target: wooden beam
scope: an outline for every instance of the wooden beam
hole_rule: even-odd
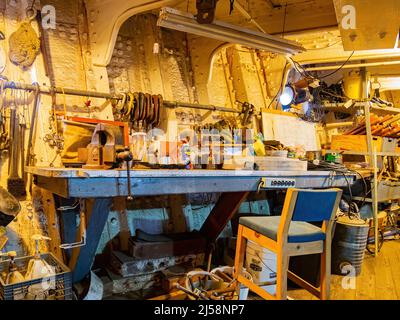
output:
[[[209,243],[213,243],[218,237],[221,232],[222,232],[226,225],[238,209],[240,205],[246,198],[249,192],[231,192],[227,193],[222,194],[212,210],[201,228],[200,232],[204,234],[209,242]]]
[[[43,212],[46,217],[47,221],[47,228],[48,234],[51,239],[49,247],[49,251],[62,261],[64,261],[63,253],[60,247],[61,243],[60,227],[57,214],[56,209],[54,194],[47,190],[38,187],[33,184],[33,188],[32,192],[35,198],[37,197],[41,200]]]

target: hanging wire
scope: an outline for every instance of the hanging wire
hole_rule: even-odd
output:
[[[282,34],[282,38],[284,38],[285,34],[286,21],[287,13],[287,3],[286,1],[284,13],[283,26]]]
[[[353,55],[354,55],[355,51],[353,51],[346,61],[337,69],[334,71],[330,73],[320,77],[320,79],[323,79],[328,77],[338,72],[339,71],[349,62]]]
[[[282,91],[283,83],[285,77],[286,71],[287,65],[288,67],[288,63],[287,61],[284,67],[281,80],[278,91],[277,92],[273,99],[271,101],[267,108],[268,109],[270,109],[271,106],[274,101],[275,101]]]

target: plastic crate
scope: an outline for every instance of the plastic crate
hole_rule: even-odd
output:
[[[61,262],[53,255],[51,253],[41,254],[41,258],[45,260],[50,266],[54,267],[55,275],[22,282],[15,284],[6,285],[1,275],[8,272],[8,269],[10,260],[5,260],[0,263],[0,300],[72,300],[72,277],[70,269]],[[19,272],[24,276],[30,259],[34,256],[29,256],[25,257],[16,258],[15,262],[18,267]],[[40,288],[40,295],[35,296],[31,294],[32,290],[29,289],[32,288]]]

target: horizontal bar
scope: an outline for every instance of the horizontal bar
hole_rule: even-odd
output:
[[[14,82],[9,81],[4,83],[4,89],[10,89],[31,91],[35,91],[38,89],[41,94],[45,94],[49,95],[54,94],[63,94],[67,95],[87,97],[108,99],[121,100],[123,99],[123,95],[119,94],[102,93],[102,92],[87,91],[68,88],[56,87],[52,87],[40,86]],[[210,105],[205,105],[188,103],[182,102],[164,101],[164,106],[171,108],[186,108],[206,110],[225,112],[236,113],[240,114],[242,112],[237,110],[221,107]]]
[[[268,47],[275,52],[277,51],[288,54],[293,54],[305,51],[307,50],[296,42],[287,40],[264,33],[244,28],[217,20],[210,24],[199,24],[191,13],[182,12],[172,8],[163,8],[160,13],[157,25],[162,26],[168,25],[168,27],[175,29],[191,29],[192,32],[196,34],[200,33],[205,35],[206,37],[234,43],[248,45],[252,47]]]
[[[230,192],[257,192],[260,178],[255,176],[239,176],[187,177],[139,177],[131,176],[131,191],[134,196],[144,196],[199,193]],[[75,197],[82,198],[109,197],[127,196],[128,192],[127,177],[115,178],[110,177],[88,178],[63,178],[49,177],[42,175],[35,175],[35,180],[37,185],[54,193],[66,198]],[[318,188],[347,187],[349,180],[339,175],[330,177],[326,176],[326,172],[322,173],[324,176],[305,176],[301,177],[291,176],[288,171],[287,178],[296,179],[296,187],[309,189]],[[354,182],[355,176],[353,176],[351,180],[351,184]],[[116,170],[107,170],[111,173]]]

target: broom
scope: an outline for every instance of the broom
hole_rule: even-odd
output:
[[[21,148],[19,141],[19,136],[18,132],[19,130],[18,117],[16,113],[16,109],[12,108],[10,110],[10,138],[12,145],[11,153],[10,158],[10,165],[9,176],[7,180],[7,188],[8,192],[18,199],[20,199],[26,196],[26,192],[25,183],[23,179],[19,177],[18,170],[19,157],[19,153]]]

